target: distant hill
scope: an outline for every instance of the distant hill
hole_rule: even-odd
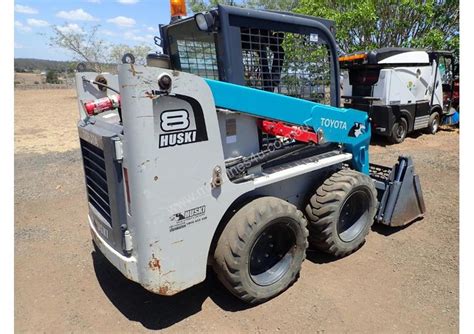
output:
[[[75,72],[77,65],[81,62],[77,61],[58,61],[41,59],[29,58],[14,58],[14,64],[15,72],[20,73],[33,73],[47,72],[52,70],[57,71],[62,73],[67,72]],[[112,73],[116,73],[116,64],[103,64],[103,70]],[[88,69],[92,68],[88,66]]]
[[[14,64],[15,72],[39,72],[44,71],[55,70],[61,72],[66,70],[71,71],[75,69],[77,65],[78,61],[57,61],[40,59],[28,58],[14,58]]]

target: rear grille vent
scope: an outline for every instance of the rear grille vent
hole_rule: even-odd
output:
[[[83,159],[88,199],[89,203],[102,215],[105,220],[111,224],[111,214],[108,189],[104,155],[103,151],[99,148],[81,139],[81,148]]]

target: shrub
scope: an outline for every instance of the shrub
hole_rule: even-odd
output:
[[[46,82],[52,84],[59,84],[60,82],[59,80],[57,71],[51,70],[47,72],[46,78]]]

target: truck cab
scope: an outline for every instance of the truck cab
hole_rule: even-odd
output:
[[[429,51],[417,49],[401,48],[383,48],[368,52],[360,52],[338,58],[343,72],[343,92],[344,106],[354,108],[368,112],[372,122],[372,128],[375,133],[386,137],[393,143],[400,143],[405,139],[406,135],[415,130],[424,129],[430,133],[435,134],[443,118],[453,114],[454,67],[454,57],[452,53],[447,51]]]

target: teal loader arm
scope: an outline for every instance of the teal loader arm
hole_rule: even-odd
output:
[[[371,134],[371,130],[367,113],[352,109],[339,108],[292,97],[247,87],[209,79],[205,79],[211,90],[217,107],[233,110],[266,119],[275,120],[300,126],[305,126],[314,130],[321,142],[329,142],[343,144],[346,151],[352,153],[352,162],[353,168],[365,174],[369,174],[369,162],[368,151]]]

